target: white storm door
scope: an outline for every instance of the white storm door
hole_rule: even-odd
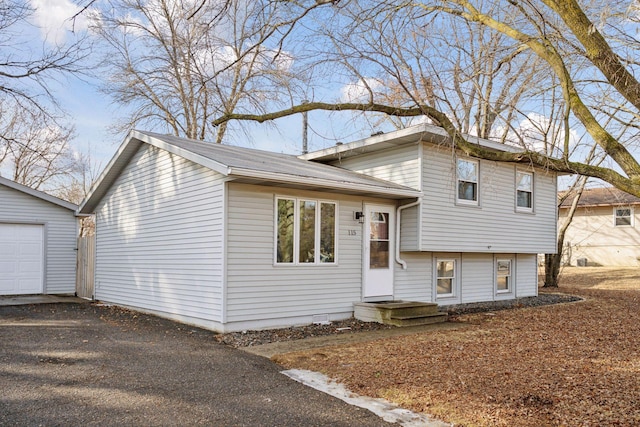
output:
[[[364,299],[389,299],[393,297],[394,233],[394,207],[381,205],[365,205],[364,274],[363,295]]]
[[[40,294],[44,292],[43,281],[43,270],[44,266],[43,247],[44,226],[31,224],[0,224],[0,295]]]

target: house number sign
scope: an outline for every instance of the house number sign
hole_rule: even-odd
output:
[[[348,231],[348,235],[351,236],[356,236],[357,234],[357,230],[353,229],[349,229]]]

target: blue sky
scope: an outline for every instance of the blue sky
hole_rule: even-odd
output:
[[[76,136],[72,142],[73,149],[82,153],[91,155],[92,163],[101,168],[110,160],[125,136],[124,134],[115,134],[111,128],[118,118],[127,113],[123,106],[113,105],[107,94],[100,92],[100,80],[95,77],[85,76],[80,78],[69,76],[51,83],[52,92],[62,107],[69,115],[71,123],[75,126]],[[38,49],[40,45],[60,44],[70,41],[76,35],[71,32],[72,27],[78,34],[87,29],[87,21],[82,15],[73,23],[68,19],[80,10],[77,4],[72,0],[28,0],[36,11],[30,22],[32,26],[25,29],[29,34],[24,36]],[[302,142],[302,117],[298,115],[280,119],[269,124],[245,123],[244,127],[248,130],[248,136],[243,132],[232,132],[226,143],[230,144],[293,154],[300,154]],[[346,142],[365,137],[379,129],[372,129],[363,121],[355,120],[351,113],[329,113],[317,111],[309,113],[309,151],[325,148],[339,141]],[[345,92],[357,92],[358,88],[353,85],[349,88],[337,86],[318,97],[333,100],[341,97]],[[148,128],[143,130],[162,132],[162,130]],[[238,128],[237,122],[231,127]]]

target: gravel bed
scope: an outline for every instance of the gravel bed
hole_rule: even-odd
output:
[[[311,337],[353,333],[395,328],[395,326],[381,324],[374,322],[365,322],[352,318],[347,320],[332,322],[328,324],[315,324],[303,326],[268,330],[236,332],[216,335],[216,340],[227,345],[237,348],[255,346],[269,343],[303,339]],[[542,293],[536,297],[529,297],[512,300],[478,303],[463,304],[441,307],[441,311],[445,311],[451,316],[449,320],[453,320],[459,315],[494,311],[517,308],[534,307],[581,300],[580,297],[562,294]]]
[[[452,305],[443,308],[449,315],[454,317],[458,315],[498,311],[508,309],[530,307],[535,307],[562,303],[573,302],[583,300],[580,297],[571,295],[550,293],[541,293],[537,296],[520,298],[510,300]]]

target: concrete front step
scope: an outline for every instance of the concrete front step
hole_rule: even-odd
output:
[[[417,316],[398,316],[392,315],[391,318],[386,321],[385,324],[389,324],[397,326],[413,326],[431,324],[445,322],[448,317],[447,313],[438,312],[432,314]]]
[[[439,312],[437,304],[405,301],[387,301],[389,302],[366,303],[354,303],[354,317],[362,321],[375,322],[400,326],[409,326],[420,325],[443,322],[447,320],[447,314]]]

